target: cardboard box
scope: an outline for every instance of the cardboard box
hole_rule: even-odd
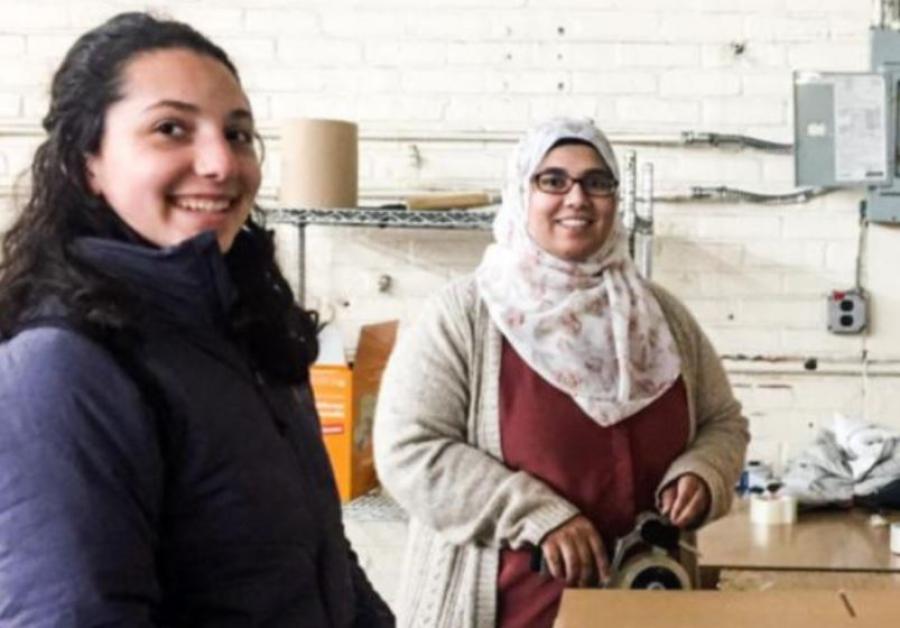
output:
[[[346,502],[377,486],[372,447],[372,426],[381,378],[396,337],[397,321],[362,326],[353,368],[338,364],[317,364],[311,368],[311,381],[324,439],[342,501]]]
[[[780,590],[776,591],[663,591],[566,589],[564,593],[554,628],[589,628],[595,626],[613,626],[620,628],[883,628],[894,623],[900,615],[900,597],[892,590],[871,591]]]

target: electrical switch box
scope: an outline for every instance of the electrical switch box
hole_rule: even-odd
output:
[[[900,145],[900,108],[898,102],[900,79],[900,32],[892,29],[872,29],[871,34],[871,69],[880,73],[885,78],[887,91],[888,111],[887,143],[888,147],[890,180],[885,184],[868,187],[866,203],[866,217],[873,222],[887,222],[894,223],[900,221],[900,161],[897,150]]]
[[[847,290],[835,290],[830,293],[827,303],[827,320],[828,330],[836,334],[852,334],[859,333],[865,329],[868,321],[867,302],[864,292],[858,289],[851,289]]]

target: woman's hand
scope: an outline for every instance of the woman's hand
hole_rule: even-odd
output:
[[[591,522],[584,515],[576,515],[547,535],[541,544],[541,549],[551,575],[555,578],[565,580],[569,587],[583,587],[593,585],[599,581],[606,582],[610,577],[608,561],[602,539]]]
[[[679,476],[663,489],[660,495],[659,509],[662,514],[668,516],[672,524],[680,528],[689,528],[698,525],[706,515],[710,506],[710,493],[706,483],[697,475],[690,472]]]

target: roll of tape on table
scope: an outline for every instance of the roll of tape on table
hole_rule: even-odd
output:
[[[892,553],[895,554],[900,555],[900,522],[893,522],[890,527],[890,548]]]
[[[797,505],[796,497],[790,496],[769,497],[765,496],[752,496],[750,506],[750,512],[751,522],[758,524],[776,525],[791,524],[796,521]]]
[[[790,495],[786,495],[778,498],[782,503],[783,517],[783,523],[788,524],[792,524],[796,522],[797,516],[797,506],[798,508],[796,497]]]

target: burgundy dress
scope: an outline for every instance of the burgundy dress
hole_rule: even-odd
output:
[[[686,447],[689,431],[688,405],[685,387],[681,378],[661,397],[640,412],[610,427],[601,427],[583,412],[569,396],[547,382],[524,362],[508,342],[504,339],[500,375],[500,422],[502,451],[506,465],[512,469],[523,470],[540,479],[573,504],[595,524],[610,553],[616,538],[632,530],[637,513],[654,507],[656,489],[671,463]],[[555,617],[564,583],[530,570],[530,551],[504,549],[500,554],[497,624],[500,628],[529,628],[550,627]]]

